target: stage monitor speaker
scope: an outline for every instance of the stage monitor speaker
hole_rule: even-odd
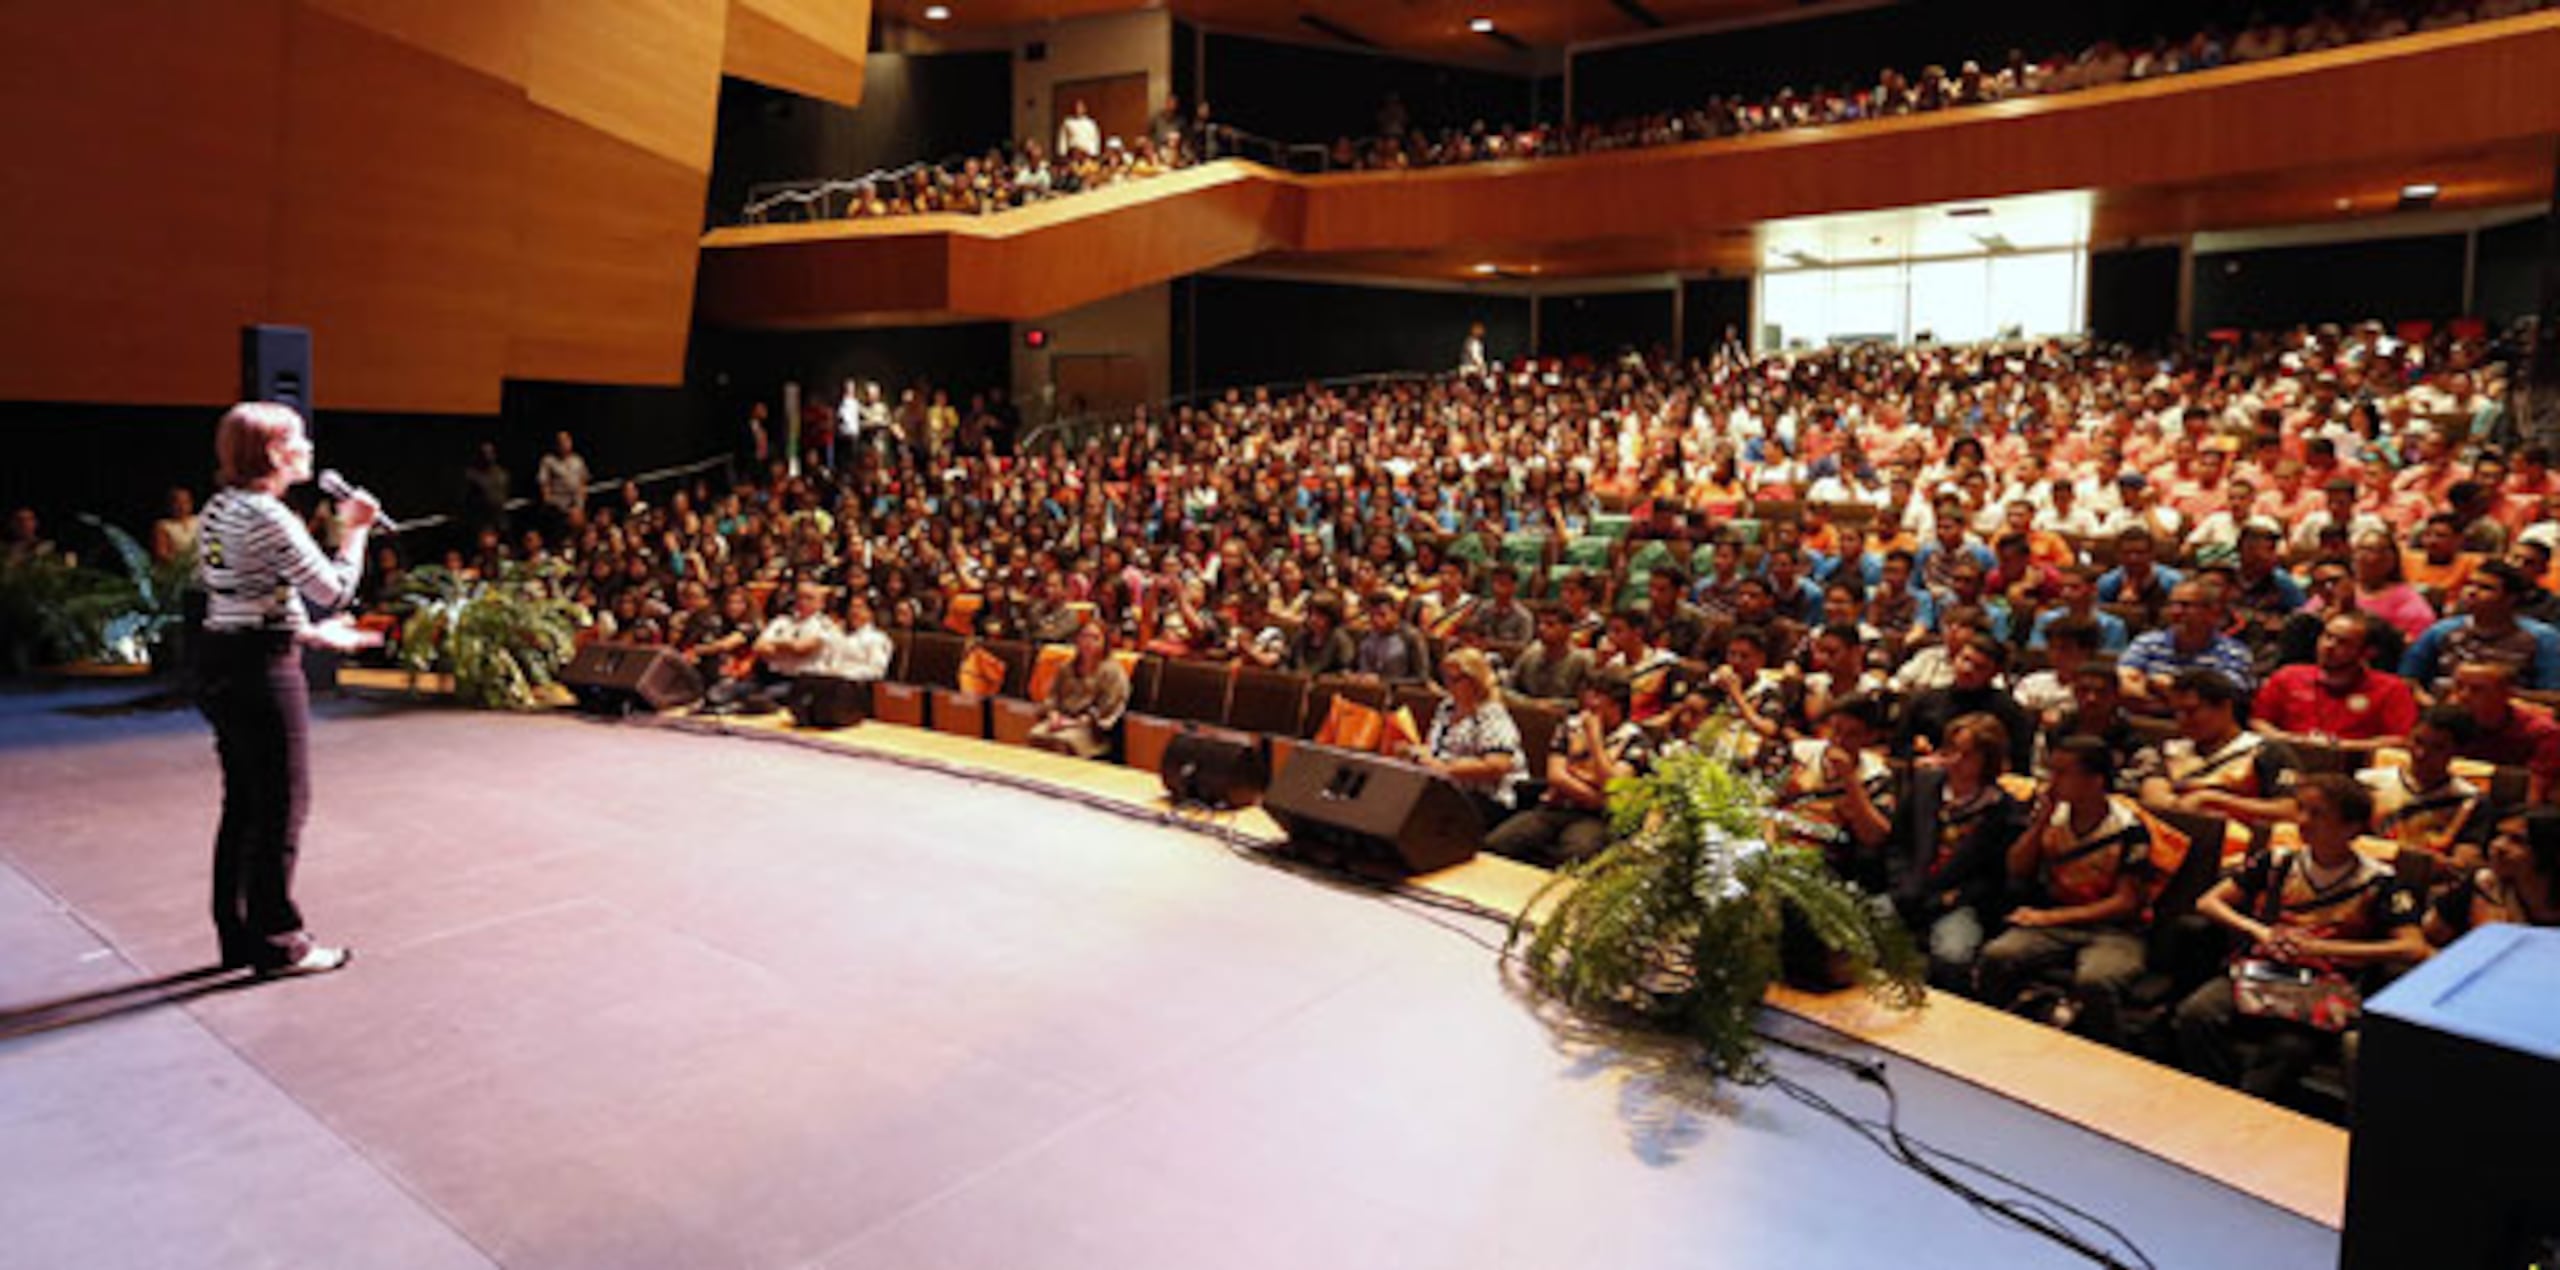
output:
[[[1465,862],[1476,854],[1486,831],[1475,805],[1454,785],[1423,770],[1364,754],[1311,745],[1297,747],[1264,798],[1264,807],[1295,841],[1327,847],[1369,860],[1397,865],[1405,874],[1429,872]]]
[[[870,716],[873,683],[832,676],[805,675],[797,678],[786,698],[786,707],[798,726],[833,729],[854,726]]]
[[[2560,930],[2503,924],[2477,928],[2370,999],[2362,1013],[2341,1270],[2391,1270],[2417,1266],[2515,1270],[2560,1262],[2560,1084]]]
[[[690,662],[667,648],[598,642],[581,648],[560,674],[560,681],[571,690],[581,710],[599,713],[629,713],[640,710],[657,711],[692,704],[704,695],[700,674]]]
[[[1176,805],[1202,805],[1233,810],[1260,803],[1269,784],[1268,766],[1256,739],[1240,734],[1233,735],[1188,728],[1170,740],[1163,754],[1160,773],[1168,795]]]
[[[244,326],[241,335],[241,379],[239,400],[275,402],[291,406],[302,416],[308,429],[312,422],[311,373],[311,335],[306,327],[261,324]]]

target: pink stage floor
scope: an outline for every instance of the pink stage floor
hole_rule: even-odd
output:
[[[319,725],[318,797],[299,890],[317,932],[360,949],[346,974],[229,991],[37,1031],[16,1007],[202,964],[213,952],[201,895],[217,796],[209,737],[191,713],[76,716],[60,707],[132,692],[0,695],[0,1017],[0,1208],[0,1266],[1197,1267],[2065,1267],[2089,1263],[1975,1214],[1824,1118],[1763,1089],[1707,1099],[1628,1060],[1559,1039],[1507,990],[1476,921],[1337,890],[1240,860],[1212,840],[1013,790],[805,749],[574,720],[333,704]],[[2048,1188],[2121,1226],[2161,1267],[2287,1270],[2333,1263],[2334,1233],[1987,1093],[1895,1063],[1910,1131]],[[1864,1088],[1792,1058],[1784,1069],[1867,1115],[1882,1109]]]

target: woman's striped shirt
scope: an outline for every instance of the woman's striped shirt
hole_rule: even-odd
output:
[[[211,498],[203,511],[197,577],[209,599],[205,628],[215,631],[300,631],[309,625],[306,603],[331,611],[353,599],[361,566],[361,559],[333,559],[321,550],[299,518],[277,496],[250,490],[226,487]]]

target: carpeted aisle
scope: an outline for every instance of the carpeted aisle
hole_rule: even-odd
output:
[[[349,973],[227,992],[0,1042],[0,1265],[1037,1266],[2078,1266],[2058,1248],[1986,1222],[1819,1117],[1767,1091],[1729,1091],[1721,1107],[1558,1039],[1506,990],[1472,920],[1346,893],[1236,859],[1214,840],[981,783],[784,746],[546,717],[332,706],[300,893],[317,932],[360,948]],[[203,962],[212,950],[199,910],[216,794],[209,739],[188,715],[71,717],[23,695],[0,703],[0,1009]],[[1979,1091],[1897,1063],[1910,1130],[2050,1187],[2122,1224],[2160,1266],[2312,1267],[2335,1259],[2335,1234]],[[1792,1059],[1790,1071],[1864,1113],[1881,1109],[1849,1081]]]

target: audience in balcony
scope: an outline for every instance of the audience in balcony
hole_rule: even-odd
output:
[[[2034,58],[2015,48],[1992,64],[1927,65],[1911,75],[1888,67],[1866,88],[1783,89],[1762,100],[1719,94],[1692,108],[1600,122],[1493,124],[1478,120],[1462,128],[1420,129],[1398,94],[1387,94],[1370,138],[1337,138],[1325,151],[1330,170],[1406,169],[1605,152],[1890,118],[2181,75],[2521,15],[2560,3],[2550,0],[2351,0],[2290,25],[2253,12],[2235,32],[2214,29],[2125,45],[2104,39],[2076,52]],[[1106,137],[1082,100],[1073,103],[1048,149],[1035,137],[942,166],[925,165],[860,180],[843,200],[791,198],[788,206],[857,220],[930,213],[986,214],[1191,166],[1231,151],[1234,133],[1213,122],[1206,101],[1188,113],[1170,96],[1137,138]],[[765,219],[775,209],[750,205],[747,219]]]

